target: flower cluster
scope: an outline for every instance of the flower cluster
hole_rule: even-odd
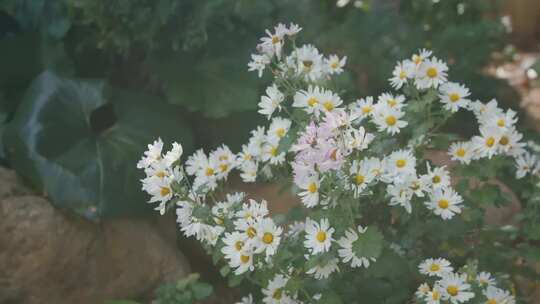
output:
[[[477,303],[500,304],[515,304],[515,299],[510,292],[496,287],[496,280],[489,272],[470,273],[474,271],[455,271],[448,260],[441,258],[434,259],[430,258],[423,261],[419,266],[420,273],[430,277],[430,282],[422,283],[418,288],[416,295],[419,303],[433,304],[446,303],[458,304],[459,303],[465,303],[471,300]]]
[[[197,238],[213,256],[221,258],[228,263],[221,273],[247,277],[261,288],[260,297],[264,303],[303,303],[324,302],[325,295],[317,293],[313,283],[338,278],[378,263],[383,251],[399,256],[416,255],[409,245],[402,247],[393,225],[397,218],[452,222],[464,209],[473,207],[454,189],[449,167],[436,165],[425,157],[425,152],[430,149],[437,130],[457,111],[469,111],[476,117],[479,127],[478,135],[467,141],[453,141],[443,147],[454,161],[453,165],[466,166],[475,161],[509,156],[517,161],[517,178],[540,172],[540,162],[533,156],[534,146],[525,144],[516,128],[516,112],[502,110],[494,100],[486,103],[469,100],[471,93],[465,86],[447,81],[448,66],[426,49],[397,64],[389,81],[396,92],[385,92],[376,97],[366,97],[349,102],[341,98],[331,79],[343,71],[346,59],[333,55],[326,57],[311,45],[296,46],[296,37],[301,29],[296,25],[279,24],[262,39],[247,68],[262,75],[268,68],[275,78],[258,103],[259,113],[268,117],[269,125],[256,127],[239,153],[234,153],[224,144],[208,154],[200,149],[181,163],[182,147],[175,142],[171,151],[162,154],[163,143],[160,139],[148,148],[138,166],[146,172],[142,187],[151,197],[149,203],[159,202],[158,210],[163,214],[168,208],[175,208],[180,229],[185,235]],[[267,202],[249,199],[245,193],[225,193],[224,183],[234,169],[245,183],[280,178],[289,181],[303,207],[301,218],[275,218],[269,212]],[[443,259],[427,259],[420,267],[422,273],[439,279],[430,286],[423,284],[417,294],[420,300],[435,304],[442,300],[461,304],[475,297],[468,278],[454,272],[449,262]],[[482,294],[499,304],[506,293],[488,286]],[[240,303],[253,303],[253,295],[248,295]],[[373,209],[382,210],[379,217],[370,217]],[[416,130],[419,123],[427,125],[423,133]]]

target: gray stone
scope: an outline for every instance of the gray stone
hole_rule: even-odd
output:
[[[189,274],[190,268],[185,258],[175,246],[174,233],[162,231],[164,226],[171,230],[175,229],[174,219],[164,218],[170,222],[165,225],[154,219],[117,219],[94,223],[54,208],[45,198],[33,194],[18,182],[16,176],[10,171],[0,168],[0,303],[26,303],[30,304],[51,303],[61,304],[66,303],[102,303],[108,299],[132,299],[148,295],[163,281],[174,280]]]

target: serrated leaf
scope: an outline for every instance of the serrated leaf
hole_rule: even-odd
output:
[[[359,233],[358,238],[353,244],[353,248],[354,252],[358,257],[373,258],[378,258],[382,252],[384,239],[382,233],[378,231],[377,227],[369,226],[364,233]]]

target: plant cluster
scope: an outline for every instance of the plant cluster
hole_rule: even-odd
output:
[[[225,144],[207,154],[201,148],[182,162],[182,146],[176,142],[166,154],[161,138],[150,145],[136,167],[145,171],[142,187],[162,214],[174,208],[182,233],[199,239],[216,261],[227,261],[219,272],[229,276],[231,285],[239,284],[243,280],[260,287],[259,291],[242,299],[240,303],[253,303],[255,298],[267,303],[357,303],[359,294],[372,301],[402,303],[413,298],[412,291],[420,280],[412,271],[419,266],[421,274],[439,277],[436,281],[421,285],[416,295],[418,303],[515,303],[514,295],[494,286],[495,279],[486,272],[478,272],[474,260],[484,266],[484,258],[494,260],[512,258],[509,237],[496,228],[490,232],[483,223],[484,205],[492,188],[473,174],[463,174],[460,181],[451,178],[451,166],[458,172],[479,164],[487,169],[509,164],[517,178],[538,182],[540,163],[534,155],[534,145],[525,143],[516,126],[517,120],[515,111],[501,109],[494,99],[487,103],[470,100],[471,93],[463,84],[448,82],[448,65],[424,49],[396,65],[388,81],[396,91],[345,103],[334,80],[343,72],[346,60],[335,55],[323,56],[314,45],[297,45],[299,26],[279,24],[261,39],[247,67],[260,75],[269,70],[274,78],[259,104],[259,112],[271,120],[268,127],[258,126],[239,153],[233,153]],[[284,216],[271,215],[267,202],[250,199],[243,193],[227,193],[226,182],[233,169],[238,170],[243,181],[290,180],[303,206]],[[442,131],[445,124],[459,111],[472,112],[478,124],[478,133],[467,140]],[[447,166],[436,165],[428,156],[431,150],[445,150],[453,162]],[[430,257],[441,256],[457,259],[468,265],[454,273],[448,259]],[[496,282],[509,287],[508,276],[500,275]],[[345,281],[362,286],[353,291]],[[494,200],[504,200],[504,195],[496,192]],[[492,251],[507,249],[506,254]]]

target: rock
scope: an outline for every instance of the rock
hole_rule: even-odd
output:
[[[93,223],[56,209],[44,198],[34,195],[18,182],[14,173],[0,167],[0,303],[21,303],[25,304],[56,303],[102,303],[108,299],[135,299],[148,295],[163,281],[174,280],[189,274],[190,268],[186,260],[176,247],[173,234],[163,234],[155,220],[143,219],[119,219],[109,220],[99,223]],[[174,219],[169,218],[170,222],[169,229],[175,229]]]

